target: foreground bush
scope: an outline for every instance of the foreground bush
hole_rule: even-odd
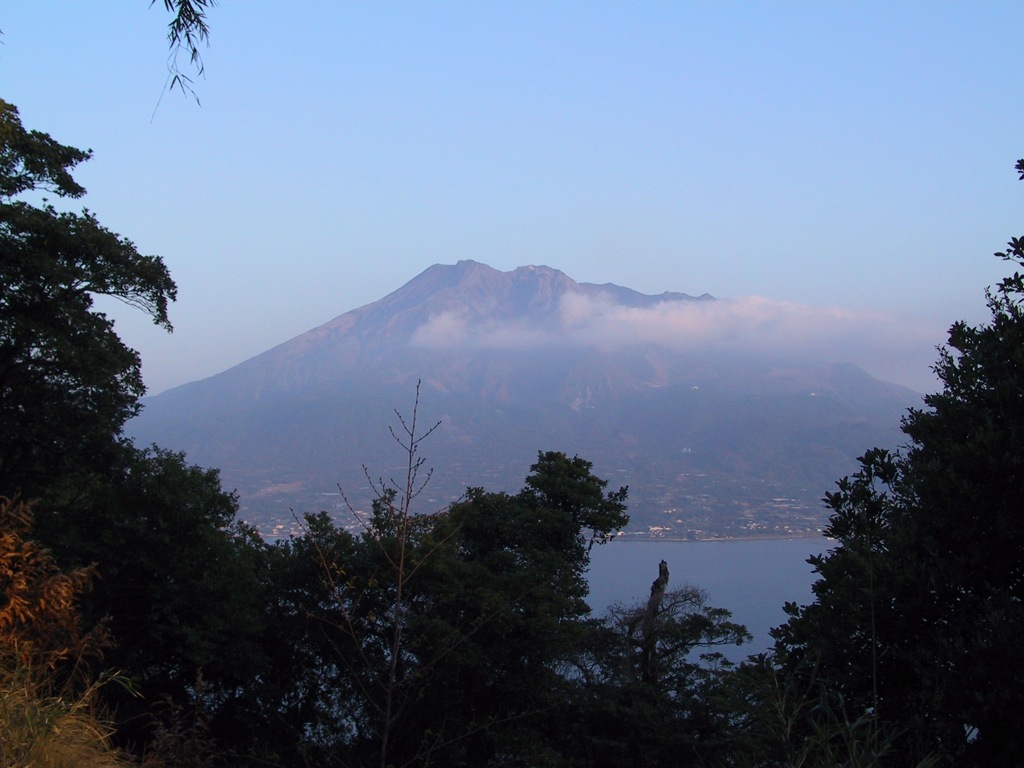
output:
[[[91,568],[65,572],[59,569],[48,550],[31,539],[33,517],[29,504],[0,497],[0,667],[0,766],[43,768],[118,766],[131,764],[110,744],[111,729],[94,707],[97,684],[87,684],[79,673],[81,659],[99,654],[106,641],[101,627],[85,633],[81,630],[77,607],[78,598],[90,585],[93,574]]]

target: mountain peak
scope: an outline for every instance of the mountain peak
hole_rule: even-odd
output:
[[[437,341],[459,342],[452,329],[535,329],[551,340],[562,332],[567,299],[576,297],[610,306],[642,308],[670,302],[714,301],[708,293],[696,298],[687,294],[667,292],[652,296],[613,284],[578,283],[563,272],[547,265],[526,265],[504,272],[481,262],[466,259],[453,264],[435,264],[378,301],[347,312],[241,365],[260,364],[282,365],[283,361],[311,352],[324,358],[326,369],[335,370],[337,366],[355,365],[364,351],[400,351],[429,337]]]
[[[477,285],[500,291],[515,283],[526,283],[541,284],[547,282],[555,282],[568,289],[578,284],[559,270],[545,265],[525,265],[506,272],[493,268],[486,264],[472,260],[460,260],[454,265],[435,264],[407,285],[418,284],[422,278],[433,282],[439,279],[446,279],[449,285],[467,287]]]
[[[684,293],[672,292],[650,295],[610,283],[602,284],[578,283],[560,270],[544,265],[526,265],[504,272],[474,260],[462,260],[453,265],[435,264],[397,290],[379,301],[348,313],[376,317],[387,315],[393,325],[396,313],[412,312],[420,323],[443,312],[455,312],[468,321],[488,320],[495,321],[514,320],[531,324],[546,324],[556,318],[565,295],[577,294],[631,307],[643,307],[665,302],[713,301],[714,297],[706,293],[696,298]]]
[[[411,300],[430,301],[432,296],[440,295],[451,299],[455,294],[478,295],[492,293],[499,296],[509,292],[514,285],[532,285],[540,287],[546,284],[558,284],[562,290],[570,290],[578,284],[560,271],[547,266],[522,266],[504,273],[483,263],[472,260],[460,260],[454,265],[434,264],[394,292],[375,303],[362,308],[356,312],[383,304],[394,306],[395,302],[405,304]]]

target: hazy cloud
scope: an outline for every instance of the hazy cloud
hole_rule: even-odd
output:
[[[893,315],[828,307],[813,307],[752,296],[726,300],[687,302],[664,302],[645,308],[629,308],[604,299],[571,294],[564,297],[552,322],[544,327],[522,323],[479,322],[458,311],[436,315],[417,330],[412,343],[435,348],[527,349],[565,344],[593,346],[608,349],[639,344],[653,344],[680,351],[765,353],[858,364],[876,376],[927,391],[933,389],[929,367],[936,357],[935,346],[944,340],[944,329]]]

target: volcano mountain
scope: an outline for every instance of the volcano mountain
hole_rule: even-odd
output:
[[[842,476],[856,469],[855,458],[872,445],[897,446],[901,414],[920,399],[912,390],[875,379],[854,365],[740,348],[701,336],[702,323],[713,322],[717,298],[668,292],[649,296],[620,286],[578,283],[550,266],[526,266],[505,273],[473,261],[433,266],[381,300],[353,310],[219,374],[145,399],[143,412],[127,426],[135,441],[185,451],[192,462],[220,468],[224,485],[238,490],[243,516],[269,535],[286,532],[296,514],[319,510],[366,509],[373,494],[370,481],[404,477],[406,457],[388,431],[416,413],[419,432],[439,424],[418,452],[434,475],[416,503],[422,512],[441,507],[472,486],[511,491],[519,488],[539,450],[556,450],[587,458],[612,487],[629,485],[632,534],[698,537],[804,534],[819,529],[826,517],[820,498]]]

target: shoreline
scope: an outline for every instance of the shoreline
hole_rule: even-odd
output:
[[[772,536],[743,536],[727,537],[689,538],[674,536],[634,536],[628,533],[612,537],[608,542],[622,541],[650,543],[668,542],[679,543],[722,543],[748,541],[782,541],[823,539],[831,541],[833,540],[823,534],[799,534]]]

